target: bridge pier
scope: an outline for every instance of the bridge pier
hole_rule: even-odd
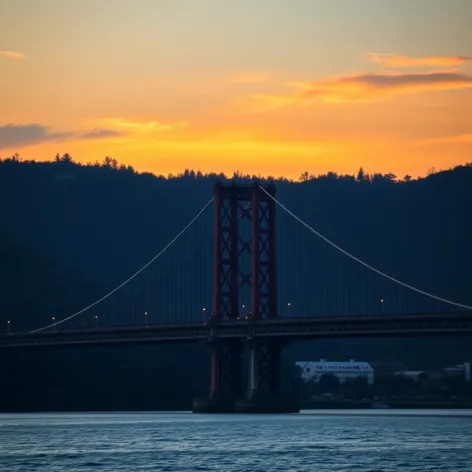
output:
[[[239,397],[242,393],[242,345],[237,341],[226,341],[228,342],[215,341],[210,344],[210,390],[207,398],[198,398],[193,400],[193,413],[230,413],[234,412],[235,398]]]
[[[255,340],[250,340],[247,345],[248,351],[248,383],[245,397],[236,399],[235,408],[235,413],[299,413],[299,408],[297,402],[284,395],[281,390],[280,376],[281,370],[281,355],[283,348],[283,344],[278,340],[267,340],[263,342]]]
[[[246,399],[252,399],[263,394],[275,394],[280,391],[280,366],[282,347],[281,343],[276,340],[267,341],[264,343],[253,340],[248,343],[249,376],[248,383],[248,388],[246,394]]]
[[[251,399],[255,397],[259,388],[259,377],[260,367],[259,363],[260,353],[260,348],[258,344],[254,341],[250,341],[248,344],[248,355],[249,367],[248,371],[249,375],[248,387],[246,395],[246,399]]]
[[[242,344],[234,342],[220,342],[210,345],[211,353],[210,390],[208,397],[195,399],[193,403],[193,413],[299,413],[297,402],[282,393],[280,384],[281,356],[283,345],[279,340],[267,340],[263,342],[255,340],[250,340],[246,343],[247,377],[247,385],[243,390],[242,373]]]

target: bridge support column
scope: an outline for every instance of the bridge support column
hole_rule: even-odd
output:
[[[240,394],[242,390],[241,358],[242,350],[240,344],[235,341],[230,343],[214,343],[211,347],[211,361],[210,384],[210,393],[209,398],[216,399],[223,397],[233,397]]]
[[[253,341],[248,343],[248,361],[249,365],[248,374],[249,374],[248,385],[246,396],[247,399],[251,399],[255,397],[259,388],[259,347],[256,342]]]
[[[210,387],[209,396],[206,398],[195,399],[193,405],[193,411],[201,413],[232,413],[234,409],[235,398],[242,394],[242,363],[241,359],[242,353],[242,345],[236,341],[231,342],[215,342],[210,345],[211,354]]]
[[[248,380],[246,394],[244,398],[236,399],[235,412],[242,413],[291,413],[300,412],[297,403],[284,395],[281,390],[280,376],[281,368],[281,356],[283,345],[279,340],[270,340],[262,341],[250,340],[247,345],[248,349]]]
[[[277,395],[280,391],[280,365],[282,346],[277,342],[271,341],[263,343],[254,341],[248,342],[248,360],[249,364],[248,372],[249,376],[248,381],[248,387],[246,393],[246,398],[249,399],[257,398],[259,396]]]

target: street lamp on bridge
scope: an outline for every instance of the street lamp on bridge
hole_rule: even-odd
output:
[[[11,324],[10,320],[7,320],[7,333],[10,334]]]

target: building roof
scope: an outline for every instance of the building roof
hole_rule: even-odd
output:
[[[315,370],[321,370],[319,371],[337,369],[341,370],[345,369],[356,370],[373,370],[369,363],[365,362],[348,361],[344,362],[332,361],[327,361],[324,360],[320,361],[299,361],[295,363],[295,364],[303,369],[309,367]]]
[[[458,366],[453,366],[444,368],[443,370],[446,371],[462,371],[466,368],[465,367],[464,365],[456,365]]]

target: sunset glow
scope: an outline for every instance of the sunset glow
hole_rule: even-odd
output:
[[[239,0],[170,0],[84,0],[80,2],[5,0],[0,4],[0,74],[0,158],[17,152],[27,159],[52,160],[56,153],[68,152],[78,162],[92,162],[110,156],[139,170],[161,174],[176,173],[186,168],[230,173],[234,171],[296,178],[305,170],[316,174],[331,171],[354,174],[361,165],[372,172],[392,172],[400,177],[425,175],[430,167],[441,169],[472,161],[472,39],[469,20],[472,16],[472,3],[467,0],[365,0],[328,2],[321,0]]]

